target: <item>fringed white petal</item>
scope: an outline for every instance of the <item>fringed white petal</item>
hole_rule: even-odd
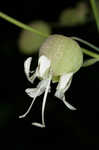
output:
[[[44,79],[46,80],[41,80],[37,86],[36,88],[29,88],[24,91],[32,98],[34,98],[38,90],[39,90],[38,96],[39,96],[45,91],[48,81],[48,79]]]
[[[63,90],[67,89],[68,84],[73,75],[73,73],[67,73],[69,74],[65,74],[61,76],[57,87],[57,91],[58,90],[66,92]]]
[[[28,94],[26,95],[28,95],[32,98],[34,98],[36,93],[38,89],[36,88],[29,88],[24,91]]]
[[[39,59],[38,64],[38,66],[35,72],[31,77],[29,76],[30,72],[30,67],[32,59],[32,57],[29,57],[24,63],[24,69],[27,79],[32,83],[33,83],[36,77],[41,77],[39,78],[45,79],[46,78],[48,74],[47,74],[50,69],[50,64],[51,64],[49,59],[45,56],[41,56]]]
[[[46,56],[42,56],[39,58],[38,65],[38,77],[44,78],[44,76],[47,76],[45,75],[48,70],[49,70],[51,62],[50,61]]]
[[[24,63],[24,71],[28,80],[32,83],[33,83],[33,82],[36,77],[36,73],[34,73],[31,77],[29,76],[30,72],[30,67],[32,59],[32,57],[29,57]]]
[[[72,79],[73,73],[69,73],[67,74],[66,74],[60,77],[60,80],[56,89],[57,89],[55,93],[55,96],[62,100],[65,105],[70,109],[72,110],[76,110],[76,108],[74,107],[65,100],[65,95],[64,95],[66,91],[67,91],[70,86]]]
[[[32,59],[32,57],[29,57],[29,58],[25,60],[24,65],[24,71],[28,80],[31,82],[30,79],[29,75],[30,71],[30,67]]]

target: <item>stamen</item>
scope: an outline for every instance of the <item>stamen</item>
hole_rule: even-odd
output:
[[[45,127],[44,114],[45,106],[48,93],[50,87],[50,83],[52,78],[52,74],[50,74],[48,80],[48,82],[45,92],[42,105],[42,123]]]
[[[51,78],[52,80],[52,76],[51,73],[49,77],[46,81],[48,82],[46,82],[47,84],[44,96],[42,106],[42,125],[41,123],[33,122],[32,125],[35,125],[33,126],[44,128],[45,127],[44,114],[45,107],[48,91],[49,93]]]
[[[35,96],[32,101],[31,104],[25,114],[24,114],[20,116],[19,117],[19,118],[23,118],[26,117],[26,116],[30,111],[32,107],[37,96],[39,95],[40,89],[38,89],[36,94],[35,95]]]
[[[40,82],[37,86],[36,88],[29,88],[25,90],[26,93],[32,98],[33,98],[32,102],[30,106],[24,115],[23,115],[18,118],[24,118],[30,111],[32,107],[37,96],[40,96],[45,90],[48,83],[48,79],[47,79],[40,81]],[[49,92],[49,91],[48,90],[48,92]]]

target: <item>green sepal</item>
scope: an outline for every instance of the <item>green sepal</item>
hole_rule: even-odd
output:
[[[55,83],[59,82],[60,76],[53,76],[52,81],[54,83]]]

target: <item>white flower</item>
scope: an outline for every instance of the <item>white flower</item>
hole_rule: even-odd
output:
[[[40,56],[39,60],[38,61],[38,66],[32,76],[30,76],[30,67],[32,59],[30,56],[25,62],[24,65],[24,69],[27,79],[32,83],[33,83],[36,77],[40,78],[41,80],[37,86],[36,88],[29,88],[24,91],[27,93],[32,99],[33,97],[33,99],[30,106],[26,112],[26,113],[18,117],[20,118],[24,118],[29,112],[35,101],[37,96],[40,96],[43,92],[44,94],[44,96],[42,106],[42,124],[35,122],[31,124],[39,127],[45,127],[44,114],[45,106],[48,92],[50,92],[50,84],[53,76],[53,72],[51,70],[51,61],[45,56]],[[75,108],[65,100],[65,95],[64,95],[66,91],[67,91],[70,86],[72,80],[73,74],[73,72],[65,74],[63,74],[60,78],[60,79],[56,89],[55,96],[59,98],[59,99],[63,101],[63,102],[68,108],[72,110],[76,110],[76,108]]]

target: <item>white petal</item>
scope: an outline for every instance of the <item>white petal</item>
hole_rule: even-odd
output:
[[[55,93],[55,96],[62,100],[65,105],[70,109],[72,110],[76,110],[76,108],[74,107],[65,100],[65,95],[64,94],[68,89],[70,86],[72,79],[73,73],[68,73],[70,74],[66,74],[62,76],[61,77],[59,83],[57,87],[57,89]]]
[[[64,95],[63,101],[66,106],[71,110],[78,110],[76,108],[66,101],[65,97]]]
[[[61,90],[65,92],[64,90],[67,89],[68,84],[73,75],[73,73],[67,73],[69,74],[65,74],[61,76],[57,87],[57,90],[61,91]]]
[[[28,95],[32,98],[34,98],[36,93],[38,89],[36,88],[29,88],[24,91],[28,94],[26,95]]]
[[[36,88],[29,88],[24,91],[32,98],[34,98],[38,90],[39,90],[38,96],[39,96],[45,91],[48,81],[48,79],[44,79],[46,80],[41,80],[37,86]]]
[[[68,108],[72,110],[76,110],[77,109],[66,101],[64,93],[57,91],[56,90],[55,96],[59,98],[59,99],[63,101],[63,102]]]
[[[30,72],[30,67],[32,59],[32,57],[29,57],[24,63],[24,71],[29,82],[30,81],[32,84],[37,76],[37,68],[36,71],[31,77],[29,75],[31,71]],[[32,73],[34,72],[33,70]]]
[[[71,110],[77,110],[77,109],[66,101],[64,101],[64,104]]]
[[[33,122],[32,125],[35,125],[33,126],[44,128],[45,126],[45,125],[35,122]]]
[[[64,93],[68,90],[71,84],[72,80],[72,78],[71,78],[68,83],[66,87],[64,89]]]
[[[46,56],[42,56],[39,58],[38,65],[38,76],[42,78],[43,78],[45,74],[48,70],[50,67],[51,62],[50,61]]]
[[[48,82],[48,79],[43,79],[45,80],[41,80],[37,86],[37,88],[43,89],[47,89],[46,88]]]
[[[56,89],[55,96],[61,99],[64,97],[64,93],[67,91],[70,86],[73,74],[74,73],[69,73],[61,76],[58,84]]]
[[[32,57],[29,57],[24,63],[24,69],[27,79],[29,80],[30,67],[32,59]]]

